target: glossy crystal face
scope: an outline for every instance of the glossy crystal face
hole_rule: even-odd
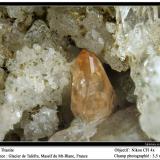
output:
[[[76,59],[74,64],[72,68],[72,85],[71,104],[71,108],[75,116],[80,118],[85,121],[96,121],[104,119],[106,116],[110,115],[113,109],[115,98],[115,93],[106,73],[105,72],[101,63],[94,53],[92,53],[86,50],[82,50]]]

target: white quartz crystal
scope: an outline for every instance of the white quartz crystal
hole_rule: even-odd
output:
[[[57,116],[57,112],[56,109],[54,109],[48,108],[44,106],[39,110],[40,111],[31,117],[34,119],[30,121],[23,126],[24,128],[24,132],[25,140],[38,140],[38,138],[41,138],[51,136],[57,129],[59,120]]]

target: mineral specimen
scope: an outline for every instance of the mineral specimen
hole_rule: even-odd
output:
[[[107,117],[112,113],[114,108],[116,104],[116,95],[114,90],[100,62],[94,53],[92,53],[86,50],[82,50],[79,55],[76,59],[72,68],[72,82],[71,105],[71,109],[76,119],[72,123],[68,129],[58,132],[50,138],[50,141],[82,141],[89,140],[96,132],[96,126],[99,124]]]
[[[52,135],[56,131],[58,127],[58,123],[59,121],[57,116],[57,112],[56,109],[49,108],[45,107],[42,107],[39,112],[32,116],[33,120],[28,122],[29,123],[23,124],[22,128],[24,128],[24,134],[25,140],[34,140],[34,141],[39,139],[40,138],[48,137]]]
[[[128,6],[129,7],[116,7],[117,17],[117,29],[115,37],[116,37],[117,49],[117,56],[123,60],[127,57],[129,58],[129,63],[131,70],[131,76],[135,84],[135,93],[137,96],[137,107],[141,113],[140,118],[140,125],[144,132],[150,137],[156,140],[160,141],[160,131],[159,129],[160,125],[159,121],[156,121],[160,112],[159,111],[159,93],[158,95],[159,89],[159,81],[160,77],[159,70],[159,41],[160,43],[159,27],[160,23],[159,18],[158,7],[154,6],[147,7],[143,6],[132,7]]]
[[[66,6],[0,6],[0,118],[0,140],[26,140],[37,141],[41,140],[60,141],[93,141],[100,140],[104,141],[127,140],[132,141],[149,140],[149,138],[158,141],[160,140],[160,123],[158,120],[160,112],[159,106],[160,102],[160,89],[159,85],[160,73],[160,59],[159,55],[160,47],[160,36],[159,32],[160,20],[159,6]],[[118,104],[112,115],[114,101],[115,93]],[[79,53],[82,48],[86,49]],[[71,80],[71,73],[73,76]]]
[[[1,128],[1,134],[3,134],[2,138],[8,130],[13,128],[12,125],[18,122],[22,115],[23,111],[31,109],[38,105],[42,106],[43,105],[48,106],[53,105],[53,106],[62,104],[62,96],[63,88],[69,83],[70,79],[69,66],[66,62],[64,58],[60,54],[60,53],[55,51],[54,48],[50,48],[42,49],[39,45],[35,44],[32,48],[24,47],[21,51],[17,51],[15,59],[11,59],[7,62],[7,66],[10,73],[7,78],[5,85],[5,106],[1,106],[1,115],[8,111],[9,116],[7,120],[1,121],[4,123],[0,124],[5,126]],[[55,118],[55,127],[58,122]],[[55,109],[56,114],[56,107],[52,107]],[[34,127],[38,127],[35,124]],[[35,123],[33,121],[32,125]],[[4,127],[4,132],[3,130]]]
[[[115,105],[116,97],[114,90],[102,66],[100,62],[94,53],[90,53],[90,52],[86,50],[82,50],[76,60],[72,70],[72,83],[71,104],[71,108],[75,116],[75,117],[79,117],[83,122],[83,120],[87,122],[94,121],[100,121],[111,114]]]
[[[70,75],[69,70],[69,63],[68,66],[65,60],[60,54],[60,53],[55,51],[54,48],[43,49],[39,45],[35,44],[32,48],[24,47],[21,51],[17,51],[15,59],[8,61],[7,66],[9,71],[11,72],[6,81],[6,96],[7,102],[14,104],[18,104],[23,107],[27,109],[30,107],[38,105],[46,105],[49,103],[55,103],[59,106],[62,102],[62,98],[61,94],[64,86],[68,84]]]

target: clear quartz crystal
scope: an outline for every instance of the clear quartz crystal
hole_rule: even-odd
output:
[[[129,57],[130,66],[131,70],[131,76],[135,84],[135,93],[137,96],[137,107],[141,113],[139,119],[140,125],[143,131],[150,137],[156,140],[160,141],[160,132],[159,128],[160,126],[160,122],[156,120],[160,113],[159,105],[160,101],[159,102],[160,97],[158,93],[160,92],[159,83],[160,76],[159,71],[160,65],[159,60],[160,62],[159,51],[159,44],[160,40],[159,29],[160,22],[158,16],[158,6],[151,7],[153,6],[144,7],[146,6],[137,6],[135,7],[116,7],[117,17],[117,25],[118,29],[115,36],[116,38],[116,42],[118,45],[117,55],[122,59]]]

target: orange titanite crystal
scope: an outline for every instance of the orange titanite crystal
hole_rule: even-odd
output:
[[[86,50],[82,50],[79,55],[76,59],[72,69],[72,78],[71,109],[75,117],[80,117],[83,121],[87,122],[104,120],[103,119],[111,114],[113,110],[115,99],[115,93],[106,73],[105,72],[101,63],[94,53],[92,53]]]

